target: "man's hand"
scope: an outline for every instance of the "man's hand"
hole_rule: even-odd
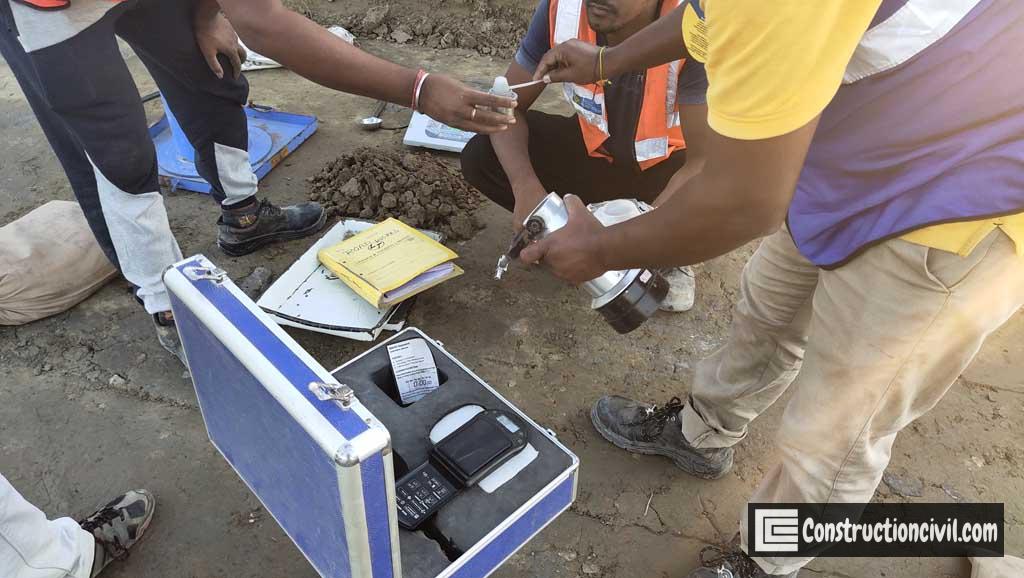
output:
[[[608,47],[603,54],[603,74],[605,78],[613,78],[629,71],[641,71],[688,56],[681,34],[683,15],[687,3],[683,2],[671,13],[660,18],[614,47]],[[588,84],[599,80],[600,68],[598,60],[599,48],[575,39],[557,45],[543,57],[534,75],[535,80],[544,78],[552,82],[572,82],[578,84]]]
[[[523,223],[531,212],[537,207],[547,194],[542,185],[539,181],[536,180],[530,185],[518,188],[514,187],[515,204],[513,214],[513,229],[517,234],[523,227]]]
[[[195,32],[195,37],[198,46],[212,72],[219,78],[224,78],[224,71],[218,59],[218,53],[226,56],[230,62],[232,77],[237,79],[241,72],[241,66],[247,56],[245,51],[239,43],[237,34],[227,18],[218,11],[212,15],[207,15],[200,11],[196,13]]]
[[[450,77],[438,74],[432,74],[424,80],[420,89],[419,108],[423,113],[447,125],[464,130],[484,134],[490,134],[504,130],[516,122],[514,116],[476,108],[476,106],[514,109],[516,104],[515,100],[490,94],[473,89]]]
[[[568,213],[568,223],[562,228],[524,249],[519,256],[524,263],[542,262],[556,276],[572,284],[577,285],[595,278],[607,271],[601,257],[600,236],[607,230],[575,195],[567,195],[564,200]]]
[[[557,45],[546,53],[542,58],[533,76],[534,80],[539,80],[543,79],[549,83],[554,82],[570,82],[578,84],[589,84],[603,79],[598,77],[600,72],[599,59],[599,47],[576,39],[572,39]],[[604,57],[608,66],[607,58],[611,49],[606,49]],[[605,74],[610,73],[606,67]]]

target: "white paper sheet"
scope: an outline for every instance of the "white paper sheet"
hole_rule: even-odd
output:
[[[433,357],[427,344],[421,337],[392,344],[387,347],[400,396],[403,403],[408,404],[414,403],[439,387],[438,373]]]
[[[475,133],[460,130],[441,123],[419,112],[414,112],[403,139],[403,144],[410,146],[422,147],[451,152],[461,152],[469,140],[473,137]]]

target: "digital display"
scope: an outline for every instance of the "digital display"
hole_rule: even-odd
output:
[[[460,470],[468,477],[471,477],[478,471],[512,447],[512,443],[505,432],[500,430],[498,425],[487,419],[474,419],[466,428],[444,439],[438,444],[437,449]]]

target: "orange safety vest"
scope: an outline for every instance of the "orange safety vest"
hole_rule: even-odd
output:
[[[647,69],[643,100],[634,143],[635,156],[640,168],[644,170],[666,159],[675,151],[685,147],[676,100],[678,81],[683,61],[679,60]],[[602,147],[609,136],[604,88],[596,84],[577,85],[563,82],[564,97],[576,110],[589,156],[611,159]],[[551,0],[549,17],[552,46],[575,38],[596,45],[597,33],[590,27],[582,0]],[[681,0],[663,0],[661,16],[670,13],[681,4]]]

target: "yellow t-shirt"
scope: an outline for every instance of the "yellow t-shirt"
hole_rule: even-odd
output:
[[[728,137],[746,140],[766,139],[789,133],[807,124],[823,111],[839,89],[847,64],[881,4],[881,0],[701,0],[703,20],[691,3],[686,5],[683,21],[683,36],[691,57],[705,63],[709,82],[708,99],[708,124],[718,133]],[[992,230],[999,227],[1016,243],[1018,254],[1024,254],[1024,213],[1006,217],[931,226],[906,234],[904,240],[966,256]]]
[[[1015,243],[1017,256],[1024,256],[1024,212],[1012,215],[997,218],[936,225],[923,228],[904,235],[901,239],[917,244],[957,254],[964,257],[968,256],[981,241],[997,227]]]

